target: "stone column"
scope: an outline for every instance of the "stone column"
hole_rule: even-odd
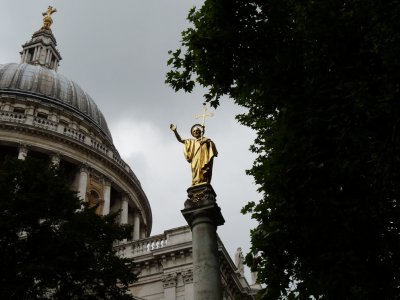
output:
[[[143,224],[140,229],[140,238],[142,239],[146,237],[146,235],[147,229],[145,225]]]
[[[25,63],[25,59],[27,51],[23,50],[21,53],[20,51],[21,55],[21,63]]]
[[[36,58],[37,53],[38,49],[39,48],[35,47],[34,50],[33,56],[32,57],[31,62],[35,62],[34,61]]]
[[[41,63],[41,57],[42,51],[42,47],[38,47],[37,61],[38,61],[40,65]]]
[[[105,215],[109,214],[110,209],[110,205],[111,187],[111,182],[107,180],[104,180],[103,185],[103,197],[104,201],[103,210],[103,215]]]
[[[210,184],[203,184],[190,187],[188,190],[188,199],[185,203],[185,208],[181,211],[186,220],[191,228],[192,232],[193,264],[193,289],[194,300],[222,300],[222,296],[221,277],[219,269],[219,264],[217,238],[216,230],[217,226],[224,224],[224,219],[216,202],[216,195]]]
[[[24,144],[20,144],[19,147],[18,159],[22,160],[26,160],[25,159],[27,155],[29,150],[28,149],[27,145]]]
[[[44,64],[47,65],[48,64],[49,50],[50,49],[46,49],[45,54]]]
[[[176,300],[176,294],[177,278],[177,274],[175,273],[171,273],[164,276],[162,282],[163,280],[164,294],[164,300]]]
[[[88,170],[87,166],[84,166],[84,165],[80,167],[79,179],[78,188],[78,195],[82,200],[86,201],[86,196],[88,177]]]
[[[125,194],[122,198],[121,209],[120,224],[127,224],[128,222],[128,196],[126,195]]]
[[[133,236],[133,240],[139,240],[140,238],[140,212],[137,210],[135,210],[134,215],[134,221]]]

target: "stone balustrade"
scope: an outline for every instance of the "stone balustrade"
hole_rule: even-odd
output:
[[[118,254],[125,257],[133,257],[149,253],[152,251],[166,247],[168,244],[167,236],[165,234],[161,234],[138,240],[119,244],[115,248]]]
[[[81,142],[84,143],[85,139],[85,135],[82,133],[78,131],[68,127],[64,127],[64,132],[63,130],[64,135],[65,135]]]
[[[32,116],[29,121],[26,114],[24,113],[8,111],[4,110],[0,110],[0,121],[30,125],[36,127],[55,132],[61,134],[85,144],[89,146],[96,151],[110,158],[117,164],[123,168],[126,171],[140,184],[140,182],[129,166],[119,156],[118,152],[95,140],[87,134],[79,130],[74,129],[63,124],[59,122],[48,120],[48,119],[35,116],[32,124]]]
[[[91,147],[92,147],[99,151],[108,156],[108,148],[104,145],[92,139],[91,140]]]
[[[57,131],[57,128],[58,126],[56,122],[50,121],[48,119],[37,117],[35,117],[33,123],[34,126],[42,128],[53,131]]]
[[[7,111],[0,111],[0,120],[8,122],[23,123],[25,123],[26,117],[24,113],[13,112]]]
[[[192,234],[190,228],[187,226],[181,226],[181,227],[170,229],[165,231],[161,234],[148,237],[143,239],[132,241],[126,241],[120,242],[115,244],[115,248],[118,254],[125,257],[134,257],[148,254],[153,251],[167,247],[173,247],[177,245],[191,245],[192,239]]]

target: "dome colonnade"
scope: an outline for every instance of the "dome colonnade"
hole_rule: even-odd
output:
[[[56,41],[50,28],[43,27],[32,35],[32,39],[23,45],[20,64],[12,63],[0,65],[0,158],[2,159],[7,155],[14,155],[21,159],[30,156],[47,160],[64,169],[72,189],[76,190],[81,198],[91,205],[97,205],[97,213],[104,214],[120,210],[120,223],[133,225],[132,239],[136,240],[150,236],[152,221],[151,207],[139,181],[132,170],[121,158],[113,143],[111,134],[104,117],[91,97],[74,82],[56,72],[61,58],[56,46]]]

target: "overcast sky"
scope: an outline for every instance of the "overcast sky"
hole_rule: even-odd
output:
[[[180,33],[189,25],[186,19],[189,9],[194,6],[200,7],[203,1],[187,0],[120,0],[116,1],[94,0],[0,0],[0,64],[20,61],[21,45],[30,39],[32,34],[42,26],[42,14],[50,4],[58,10],[54,15],[52,30],[56,38],[62,58],[58,72],[78,83],[95,101],[105,116],[116,146],[122,157],[131,167],[139,179],[152,207],[153,219],[152,235],[161,233],[165,230],[187,224],[180,212],[186,199],[186,190],[191,184],[190,166],[183,157],[183,145],[177,142],[169,127],[171,122],[177,125],[178,131],[183,138],[190,137],[190,127],[196,122],[194,115],[202,112],[202,90],[197,90],[191,94],[176,93],[164,83],[167,70],[168,50],[174,50],[179,47],[181,38]],[[258,201],[260,197],[256,190],[252,177],[245,175],[245,170],[250,168],[255,157],[248,149],[255,137],[254,132],[236,122],[235,115],[245,111],[234,105],[230,99],[225,99],[212,117],[206,121],[206,135],[216,143],[219,154],[215,160],[212,185],[217,195],[217,200],[226,222],[217,230],[232,258],[238,246],[247,252],[250,245],[249,231],[257,224],[247,215],[243,216],[239,211],[249,201]]]

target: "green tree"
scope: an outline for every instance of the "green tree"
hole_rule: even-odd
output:
[[[0,170],[0,299],[133,299],[127,292],[128,284],[134,281],[136,277],[132,272],[132,262],[128,259],[118,257],[113,249],[113,242],[129,237],[130,227],[115,224],[116,214],[101,216],[96,215],[95,209],[83,204],[76,194],[72,192],[58,169],[49,167],[44,162],[27,158],[25,161],[14,159],[7,159]]]
[[[400,20],[400,1],[354,0],[343,1],[333,0],[206,0],[200,9],[193,8],[187,17],[192,26],[182,33],[182,48],[172,52],[168,63],[171,67],[166,80],[175,90],[191,92],[196,83],[208,89],[205,99],[217,108],[221,95],[227,95],[237,104],[248,108],[248,112],[237,117],[240,122],[256,131],[257,137],[251,150],[259,155],[250,171],[263,196],[260,202],[247,204],[243,210],[260,223],[251,233],[252,253],[247,256],[248,264],[256,257],[259,280],[267,285],[261,296],[265,299],[292,298],[309,299],[311,295],[318,299],[397,299],[400,294]]]

